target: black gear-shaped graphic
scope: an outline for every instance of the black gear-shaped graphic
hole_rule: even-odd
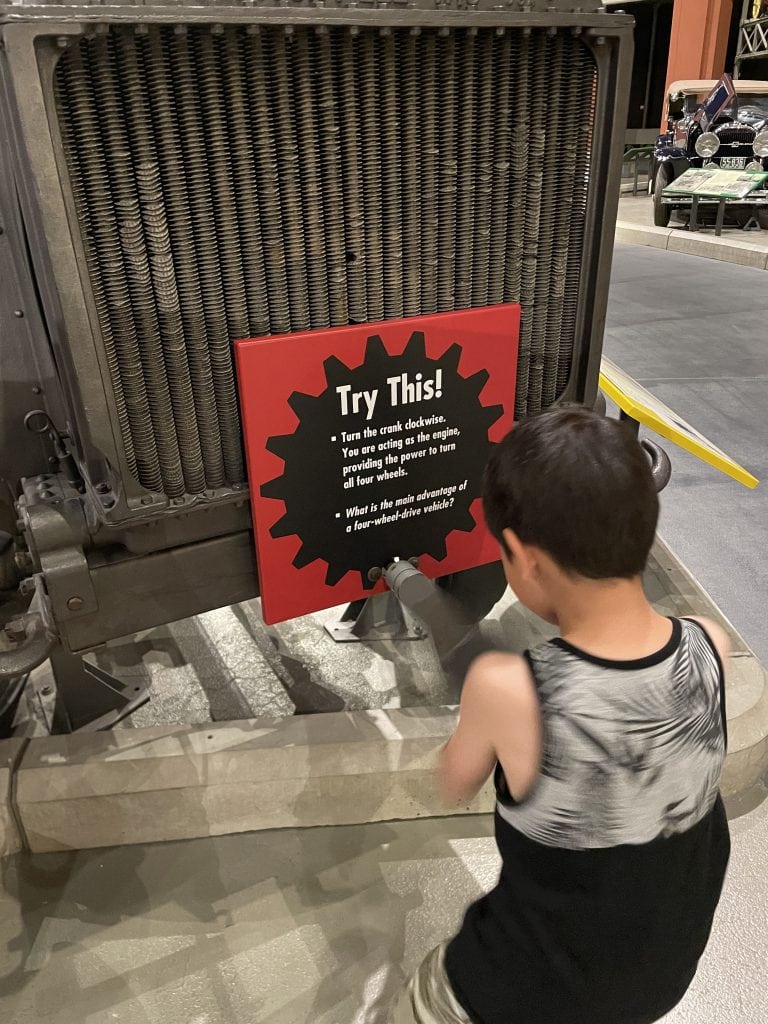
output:
[[[390,356],[378,334],[367,338],[365,360],[353,370],[333,355],[323,362],[327,388],[316,397],[295,391],[287,401],[300,421],[294,433],[270,437],[265,447],[284,461],[284,474],[262,485],[261,496],[284,501],[286,513],[269,531],[274,538],[297,535],[302,543],[292,563],[298,569],[320,559],[327,563],[326,585],[335,586],[349,571],[359,571],[364,588],[373,587],[367,576],[371,567],[386,565],[395,557],[429,555],[439,561],[446,557],[446,539],[453,530],[469,532],[476,526],[469,507],[480,494],[483,469],[490,447],[488,431],[503,413],[503,406],[483,406],[479,396],[489,377],[485,370],[464,378],[457,372],[463,349],[455,343],[437,360],[426,357],[424,333],[415,331],[401,356]],[[382,515],[381,502],[392,502],[384,514],[397,512],[396,500],[464,482],[467,486],[444,501],[445,507],[356,530],[355,519],[375,520]],[[387,378],[408,374],[410,379],[434,377],[437,370],[442,369],[442,397],[393,407],[388,398]],[[386,464],[384,456],[425,447],[426,441],[405,448],[405,435],[436,433],[447,427],[459,428],[460,436],[445,439],[455,450],[442,451],[440,440],[429,440],[440,453],[404,463],[407,475],[378,479],[383,470],[397,471],[400,462]],[[367,422],[364,411],[355,416],[341,416],[338,388],[349,384],[353,391],[380,389],[374,418]],[[344,475],[345,466],[381,460],[382,465]],[[407,422],[443,416],[445,421],[406,430]],[[366,427],[377,430],[377,436],[344,442],[344,433],[362,435]],[[404,429],[394,433],[381,431],[400,422]],[[346,512],[353,507],[370,510],[361,516]],[[379,450],[379,445],[396,445],[400,438],[404,447]],[[355,479],[354,487],[345,490],[343,480]],[[358,451],[358,456],[344,456],[343,448]]]

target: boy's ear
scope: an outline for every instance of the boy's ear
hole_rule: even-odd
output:
[[[509,560],[515,563],[516,569],[525,576],[530,574],[534,567],[535,560],[531,552],[520,540],[516,533],[508,527],[503,530],[503,538]]]

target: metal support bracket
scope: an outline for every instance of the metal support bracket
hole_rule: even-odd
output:
[[[83,498],[65,481],[57,475],[42,475],[23,480],[24,498],[19,504],[30,550],[40,565],[51,607],[52,619],[58,624],[74,618],[94,613],[98,606],[89,567],[84,552],[84,545],[89,537],[83,506]]]
[[[95,666],[57,646],[49,656],[55,683],[53,687],[44,684],[38,689],[37,694],[48,731],[52,734],[62,734],[78,732],[91,732],[109,729],[150,700],[150,682],[134,679],[124,682]]]
[[[349,604],[340,620],[325,625],[325,629],[335,642],[344,643],[379,641],[423,640],[427,637],[426,629],[408,610],[391,591]]]

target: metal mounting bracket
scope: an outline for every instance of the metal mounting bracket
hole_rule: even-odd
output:
[[[54,682],[52,687],[44,678],[35,690],[46,727],[51,735],[108,730],[150,700],[150,683],[139,679],[119,680],[100,668],[58,646],[49,655]]]
[[[378,641],[384,640],[395,641],[425,639],[428,635],[424,627],[397,598],[392,592],[387,592],[349,604],[340,620],[325,625],[325,629],[335,642],[344,643]]]

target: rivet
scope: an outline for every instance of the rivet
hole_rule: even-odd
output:
[[[69,598],[67,602],[67,608],[71,611],[75,612],[80,610],[83,608],[84,604],[82,597],[76,595]]]
[[[25,313],[21,310],[15,310],[13,315],[17,318],[23,318]]]
[[[42,387],[38,384],[34,384],[31,389],[33,394],[38,395],[42,393]]]

